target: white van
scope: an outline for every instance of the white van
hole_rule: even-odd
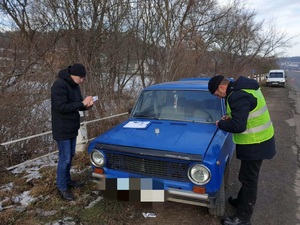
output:
[[[266,77],[266,86],[280,86],[284,87],[286,82],[286,78],[285,71],[283,70],[270,70],[267,76]]]

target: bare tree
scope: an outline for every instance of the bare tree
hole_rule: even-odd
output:
[[[225,7],[219,7],[216,0],[151,0],[147,1],[115,0],[1,0],[0,5],[0,14],[6,17],[5,27],[0,34],[1,56],[2,57],[0,79],[1,106],[0,113],[0,141],[2,142],[50,130],[50,88],[59,70],[79,61],[87,66],[87,80],[82,89],[83,94],[98,95],[100,100],[86,115],[86,120],[122,112],[127,109],[128,104],[133,102],[142,88],[154,83],[175,80],[188,77],[211,76],[218,73],[237,77],[252,70],[263,71],[267,69],[264,62],[272,63],[276,61],[275,51],[280,47],[286,46],[289,40],[284,33],[279,33],[273,25],[266,29],[264,21],[255,23],[255,12],[248,12],[238,0]],[[48,150],[47,138],[42,142]],[[26,145],[14,147],[26,150]],[[94,133],[98,132],[97,127],[93,127]],[[34,142],[35,146],[41,142]]]
[[[229,6],[232,10],[228,11],[229,8],[222,9],[228,12],[225,17],[216,24],[215,35],[215,39],[212,45],[213,52],[215,53],[215,66],[216,64],[215,73],[223,72],[225,74],[237,77],[246,73],[250,74],[253,69],[253,62],[258,59],[263,60],[269,60],[270,57],[274,57],[275,53],[278,48],[285,47],[290,40],[285,33],[279,32],[274,24],[272,26],[266,27],[264,21],[257,23],[255,20],[256,15],[255,11],[248,11],[238,2],[234,2],[236,4]]]

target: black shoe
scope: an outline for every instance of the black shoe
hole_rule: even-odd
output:
[[[59,194],[64,200],[71,201],[75,200],[74,196],[70,190],[62,191],[58,190]]]
[[[234,207],[237,208],[238,204],[238,199],[237,198],[233,198],[230,196],[228,200],[229,204],[230,204]]]
[[[239,218],[236,216],[229,216],[231,217],[226,217],[226,218],[221,220],[221,224],[224,225],[251,225],[251,224],[250,220],[243,220]]]
[[[70,188],[79,188],[83,186],[83,184],[79,182],[72,180],[70,181],[72,182],[70,182],[66,185]]]

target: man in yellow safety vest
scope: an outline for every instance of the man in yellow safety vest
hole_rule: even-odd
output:
[[[241,76],[236,81],[232,81],[221,75],[217,75],[210,79],[208,86],[210,93],[221,98],[225,98],[227,114],[215,123],[218,128],[233,134],[233,140],[236,145],[236,156],[241,162],[238,178],[242,185],[236,198],[230,197],[227,201],[237,209],[236,214],[222,219],[221,223],[224,225],[251,225],[251,219],[257,196],[257,188],[260,168],[264,159],[272,159],[276,153],[274,133],[274,129],[270,117],[264,97],[256,80]]]

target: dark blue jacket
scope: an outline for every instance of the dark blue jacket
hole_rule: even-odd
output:
[[[68,70],[64,69],[59,72],[57,80],[53,84],[51,88],[51,103],[52,123],[52,127],[53,139],[57,141],[60,140],[64,140],[76,137],[78,134],[78,130],[80,127],[80,118],[79,111],[86,110],[83,103],[82,104],[83,99],[81,93],[79,85],[74,82],[70,76]]]
[[[230,82],[227,88],[225,101],[230,105],[232,118],[231,120],[220,120],[217,126],[221,129],[231,133],[241,133],[246,130],[247,120],[250,111],[251,111],[256,107],[257,103],[256,98],[252,95],[240,89],[252,89],[256,90],[260,87],[257,81],[253,79],[251,79],[241,76],[235,82]],[[256,160],[269,159],[273,157],[276,153],[274,136],[268,140],[258,144],[248,144],[243,145],[237,144],[236,147],[236,155],[238,159],[245,160]],[[229,96],[230,92],[232,94]]]

